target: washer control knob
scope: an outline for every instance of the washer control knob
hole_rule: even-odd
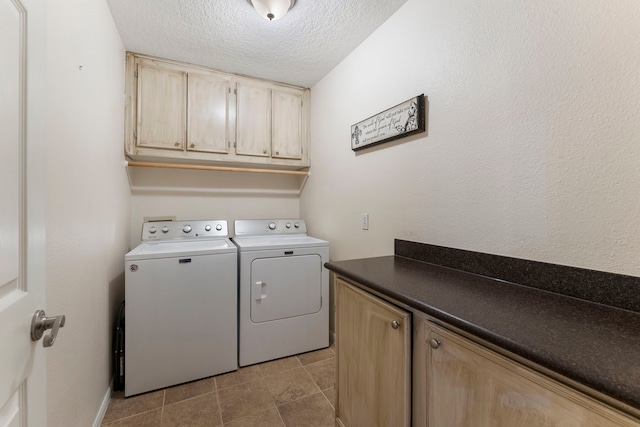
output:
[[[208,232],[211,231],[212,227],[210,225],[206,225],[204,229]]]
[[[300,227],[300,223],[296,222],[294,225],[294,226],[296,229]]]
[[[291,228],[291,223],[286,223],[286,228],[289,229]]]
[[[221,224],[217,224],[216,226],[216,230],[219,231],[221,231],[223,227],[222,226]]]
[[[161,229],[163,233],[168,233],[169,231],[169,227],[165,226]]]
[[[270,230],[275,230],[276,228],[276,223],[274,222],[270,222],[268,226]]]
[[[157,232],[157,228],[156,230],[155,226],[151,226],[153,227],[150,227],[148,231],[150,232],[148,233],[155,234]]]
[[[183,228],[183,232],[186,233],[190,233],[192,231],[192,227],[189,225],[185,225]]]

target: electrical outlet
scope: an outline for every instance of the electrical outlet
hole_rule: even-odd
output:
[[[367,213],[362,213],[361,221],[362,229],[363,230],[368,230],[369,228],[369,214]]]

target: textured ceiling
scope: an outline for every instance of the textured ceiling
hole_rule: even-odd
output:
[[[402,5],[407,0],[298,0],[293,8],[281,19],[271,22],[259,16],[247,0],[107,0],[126,50],[209,67],[228,72],[242,74],[307,87],[311,87],[332,69]]]

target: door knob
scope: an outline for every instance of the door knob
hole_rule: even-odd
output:
[[[36,310],[33,317],[31,327],[31,337],[32,341],[38,341],[43,335],[45,331],[51,329],[51,334],[44,337],[43,344],[44,347],[51,347],[55,342],[59,328],[64,326],[65,322],[65,315],[46,317],[45,310]]]

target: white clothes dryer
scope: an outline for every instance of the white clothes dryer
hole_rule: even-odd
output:
[[[125,305],[126,315],[125,338],[125,397],[219,374],[237,369],[237,249],[229,239],[227,222],[219,220],[195,221],[168,221],[143,223],[142,243],[125,255]]]
[[[306,223],[301,219],[239,220],[234,221],[235,235],[232,240],[238,248],[239,272],[239,365],[245,366],[323,348],[329,346],[329,273],[323,264],[329,260],[329,242],[306,235]]]

